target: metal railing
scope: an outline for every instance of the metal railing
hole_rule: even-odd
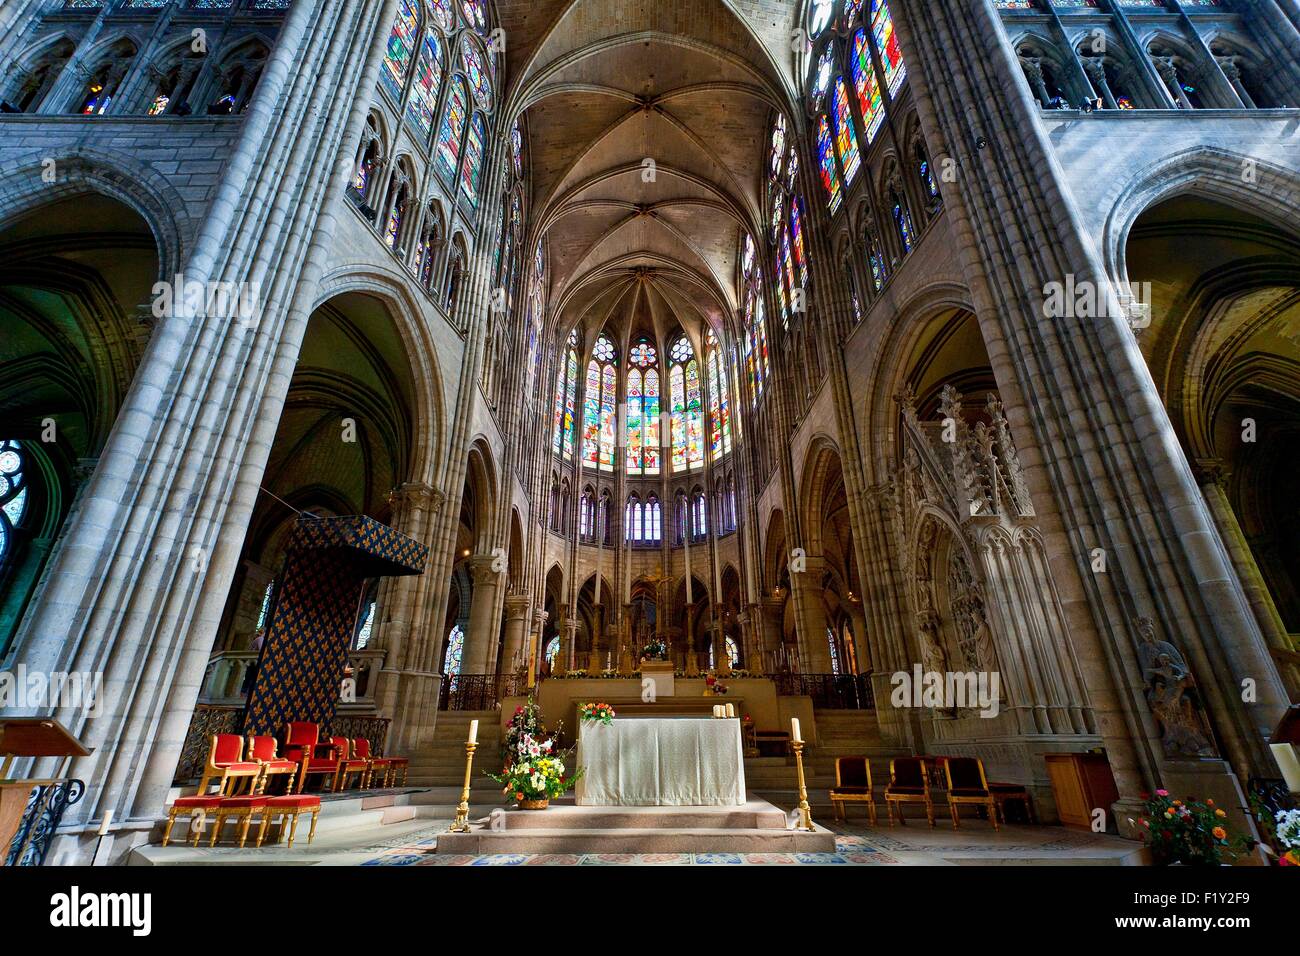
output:
[[[869,674],[853,675],[784,673],[773,675],[779,696],[809,696],[815,708],[857,710],[875,710],[875,702]]]
[[[440,691],[438,710],[493,710],[504,698],[527,696],[526,675],[513,673],[499,675],[487,674],[462,674],[444,675]]]
[[[78,779],[61,779],[42,783],[35,786],[11,843],[9,854],[4,862],[6,866],[41,866],[45,861],[53,838],[67,808],[80,800],[85,791],[85,783]]]

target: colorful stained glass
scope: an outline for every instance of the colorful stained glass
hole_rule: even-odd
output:
[[[478,107],[485,110],[491,110],[492,96],[491,85],[484,66],[481,54],[473,41],[466,40],[463,45],[463,55],[466,72],[475,102]]]
[[[599,463],[599,454],[601,371],[599,363],[593,358],[589,363],[587,368],[581,448],[582,463],[596,468]]]
[[[576,347],[577,343],[576,331],[570,334],[567,350],[567,355],[557,376],[555,395],[555,435],[553,447],[555,454],[568,458],[572,453],[574,445],[574,408],[578,363]]]
[[[166,111],[170,103],[170,96],[164,93],[160,93],[155,97],[148,110],[146,115],[153,116],[163,115]]]
[[[892,207],[892,214],[904,254],[910,252],[915,240],[910,215],[896,195]]]
[[[545,277],[545,260],[544,247],[541,240],[539,240],[536,247],[534,259],[535,274],[539,281]]]
[[[795,262],[798,268],[800,286],[806,289],[809,282],[809,271],[802,225],[804,217],[801,198],[797,197],[791,202],[791,229],[792,245]]]
[[[629,372],[627,389],[626,436],[626,469],[628,474],[640,474],[644,468],[643,449],[642,397],[643,391],[643,376],[640,370],[634,368]]]
[[[401,0],[389,38],[380,79],[381,86],[397,103],[401,102],[414,53],[419,40],[419,13],[412,0]]]
[[[779,187],[773,187],[771,191],[772,195],[772,207],[770,223],[773,236],[774,237],[778,234],[782,224],[784,216],[784,194]]]
[[[442,50],[436,35],[431,31],[427,31],[416,68],[412,90],[406,111],[406,120],[422,144],[427,142],[432,132],[438,94],[443,72]]]
[[[755,262],[755,249],[752,237],[746,232],[742,242],[742,253],[741,257],[742,275],[747,278],[750,276]]]
[[[872,144],[885,119],[885,107],[882,93],[876,74],[865,29],[860,29],[854,34],[850,65],[852,78],[859,102],[859,106],[866,128],[865,132],[867,145]]]
[[[685,366],[686,406],[686,463],[689,470],[700,466],[704,461],[703,443],[702,384],[698,361],[693,359]]]
[[[882,290],[886,276],[885,261],[878,242],[873,239],[870,244],[869,251],[869,262],[871,270],[874,291],[878,293]]]
[[[880,57],[886,84],[891,99],[895,97],[906,77],[906,68],[887,0],[872,0],[872,31],[877,51]]]
[[[451,29],[454,17],[450,0],[424,0],[430,17],[442,30],[447,31]]]
[[[712,453],[715,458],[731,452],[731,436],[730,408],[725,356],[714,334],[710,329],[706,340],[708,379],[710,402],[710,444]]]
[[[459,679],[463,663],[464,647],[464,630],[459,624],[454,626],[448,637],[445,659],[444,675],[450,678],[451,687],[454,691]]]
[[[442,179],[450,186],[454,186],[460,166],[461,144],[466,123],[466,105],[467,96],[463,81],[458,78],[452,82],[442,122],[438,133],[434,157],[434,165]]]
[[[746,295],[745,312],[745,332],[743,350],[743,359],[751,394],[756,401],[762,390],[762,382],[758,374],[757,345],[753,324],[754,316],[754,290],[749,290]]]
[[[794,268],[791,250],[790,232],[788,228],[782,234],[779,250],[778,283],[780,275],[784,274],[790,297],[789,312],[803,312],[803,295],[801,287],[798,285]],[[783,310],[783,320],[788,319],[790,313]]]
[[[661,408],[659,371],[655,368],[650,368],[645,372],[643,402],[644,437],[643,442],[644,475],[659,475],[661,466],[661,433],[660,422]]]
[[[834,0],[813,0],[809,17],[809,31],[814,38],[821,33],[829,23],[833,12]]]
[[[600,440],[600,469],[612,472],[615,462],[615,455],[617,420],[616,396],[617,392],[616,372],[614,364],[604,366],[602,377],[602,394]]]
[[[548,667],[553,667],[560,650],[561,641],[559,635],[551,638],[546,647],[544,657],[546,663]]]
[[[472,208],[477,208],[479,200],[479,191],[483,162],[486,131],[483,115],[476,112],[471,122],[466,140],[464,162],[461,170],[460,185],[461,198],[467,201]]]
[[[14,546],[13,532],[21,524],[27,508],[28,498],[26,482],[24,453],[20,444],[15,440],[2,440],[0,444],[0,569],[4,568],[7,558],[11,557]]]
[[[566,393],[565,400],[564,441],[562,452],[564,458],[571,458],[575,450],[576,442],[576,394],[578,374],[578,361],[576,348],[571,346],[568,356]],[[570,341],[575,342],[575,338]]]
[[[461,7],[468,24],[480,33],[485,32],[487,23],[483,0],[461,0]]]
[[[786,190],[793,190],[795,187],[799,166],[799,158],[792,145],[787,165],[786,184]]]
[[[836,168],[828,122],[826,116],[822,115],[818,120],[817,137],[818,158],[822,183],[826,193],[828,210],[831,215],[837,212],[842,202],[842,196],[839,176]]]
[[[842,167],[846,186],[852,184],[860,168],[860,158],[855,127],[843,78],[836,78],[833,100],[833,115],[836,151]]]

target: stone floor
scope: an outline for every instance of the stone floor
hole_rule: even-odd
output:
[[[152,846],[136,849],[131,863],[147,865],[212,865],[235,864],[354,866],[676,865],[829,865],[852,866],[911,865],[1140,865],[1147,862],[1144,849],[1138,844],[1112,836],[1054,826],[1005,826],[996,833],[986,820],[965,817],[957,832],[942,818],[932,830],[922,819],[909,819],[906,826],[887,826],[882,813],[879,826],[869,827],[865,813],[851,810],[848,822],[833,820],[824,794],[810,794],[815,820],[836,834],[834,853],[694,853],[490,854],[477,856],[435,853],[438,837],[451,825],[457,794],[448,788],[434,788],[418,795],[418,815],[382,826],[323,828],[311,845],[306,844],[303,827],[292,851],[283,845],[241,849],[233,846]],[[785,810],[794,807],[794,793],[765,790],[758,795]],[[495,806],[475,802],[471,807],[472,818],[486,817]]]

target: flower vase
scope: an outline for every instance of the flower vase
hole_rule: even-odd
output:
[[[549,804],[549,799],[544,798],[542,799],[530,799],[519,801],[519,807],[523,810],[544,810],[548,808]]]

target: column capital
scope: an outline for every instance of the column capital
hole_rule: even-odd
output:
[[[491,554],[480,554],[470,557],[467,562],[473,583],[476,587],[495,584],[504,572],[498,569],[498,557]]]
[[[504,607],[507,620],[521,620],[527,618],[527,613],[531,598],[525,594],[509,594],[504,599]]]
[[[1229,476],[1225,462],[1218,458],[1197,458],[1192,463],[1192,470],[1199,486],[1220,485],[1224,484]]]
[[[403,483],[392,490],[388,496],[389,503],[395,506],[406,505],[427,508],[437,514],[441,509],[446,498],[441,491],[423,482],[415,481]]]

